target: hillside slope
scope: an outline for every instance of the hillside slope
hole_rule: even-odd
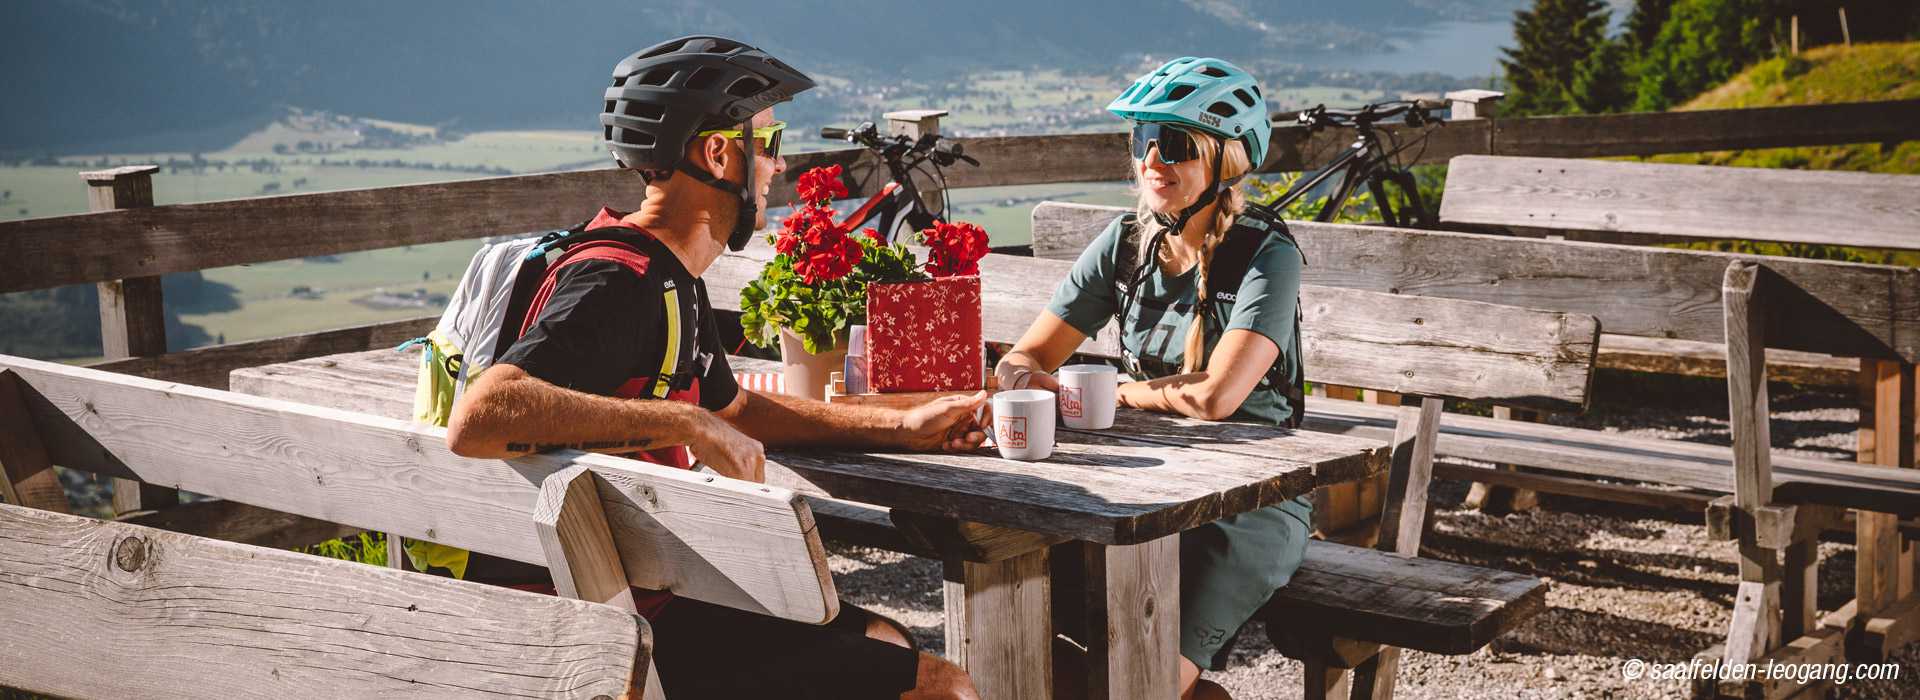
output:
[[[1726,83],[1695,98],[1680,109],[1697,110],[1913,99],[1920,99],[1920,42],[1825,46],[1804,52],[1800,56],[1770,59],[1750,67]],[[1722,152],[1663,157],[1659,161],[1741,166],[1920,174],[1920,141],[1908,141],[1891,148],[1882,144],[1857,144],[1841,146],[1766,149]]]

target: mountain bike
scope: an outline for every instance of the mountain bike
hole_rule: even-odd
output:
[[[916,139],[903,135],[882,136],[874,122],[865,122],[852,129],[828,127],[820,129],[821,138],[843,140],[862,146],[874,154],[886,168],[890,178],[874,195],[848,215],[841,223],[849,229],[857,229],[871,222],[890,244],[899,238],[898,228],[903,222],[911,233],[931,227],[935,220],[950,221],[950,208],[944,205],[938,213],[929,210],[913,177],[916,172],[937,181],[940,191],[946,191],[946,178],[942,169],[961,162],[974,167],[979,166],[979,161],[964,154],[963,145],[930,133]],[[865,190],[864,180],[858,190]]]
[[[1298,181],[1274,202],[1259,206],[1278,216],[1279,212],[1336,176],[1340,178],[1313,221],[1333,222],[1362,183],[1369,189],[1385,224],[1396,227],[1435,228],[1434,210],[1422,201],[1413,174],[1399,157],[1409,149],[1419,145],[1422,154],[1432,129],[1444,125],[1444,121],[1430,113],[1447,105],[1439,100],[1404,100],[1369,104],[1355,110],[1339,110],[1320,105],[1300,112],[1296,120],[1311,132],[1334,127],[1350,127],[1358,132],[1355,141],[1317,173]],[[1420,133],[1407,141],[1394,131],[1378,128],[1381,124],[1397,120]],[[1406,203],[1396,211],[1386,185],[1394,185],[1406,196]],[[1418,162],[1418,154],[1408,160]]]

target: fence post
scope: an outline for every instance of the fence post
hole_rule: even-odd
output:
[[[889,133],[893,135],[902,135],[916,139],[926,135],[940,135],[940,118],[950,114],[948,110],[928,109],[915,109],[889,112],[882,115],[889,121]],[[944,192],[938,188],[938,183],[930,181],[923,185],[914,183],[919,186],[923,201],[931,212],[938,214],[944,207]]]
[[[1451,107],[1449,120],[1480,119],[1489,119],[1494,118],[1497,104],[1504,96],[1503,92],[1481,89],[1466,89],[1447,92],[1445,96]]]
[[[102,348],[105,360],[158,355],[166,353],[165,321],[160,277],[156,275],[98,282]],[[153,206],[152,175],[160,169],[156,164],[82,172],[81,177],[87,183],[89,211],[97,212]],[[116,514],[155,509],[178,504],[178,491],[132,480],[114,479],[113,507]]]

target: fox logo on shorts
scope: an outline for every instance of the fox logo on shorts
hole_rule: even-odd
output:
[[[1025,449],[1027,445],[1027,431],[1026,416],[1003,416],[998,419],[997,439],[1000,443],[1011,449]]]
[[[1082,390],[1078,387],[1064,387],[1060,388],[1060,411],[1063,416],[1078,418],[1082,416],[1083,407],[1082,402]]]

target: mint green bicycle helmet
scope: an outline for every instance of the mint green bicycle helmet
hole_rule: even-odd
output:
[[[1190,127],[1228,139],[1239,139],[1245,143],[1252,163],[1256,168],[1263,163],[1269,147],[1271,125],[1263,97],[1254,77],[1231,63],[1217,58],[1182,57],[1171,60],[1136,81],[1105,108],[1118,116],[1136,122],[1170,123]]]

